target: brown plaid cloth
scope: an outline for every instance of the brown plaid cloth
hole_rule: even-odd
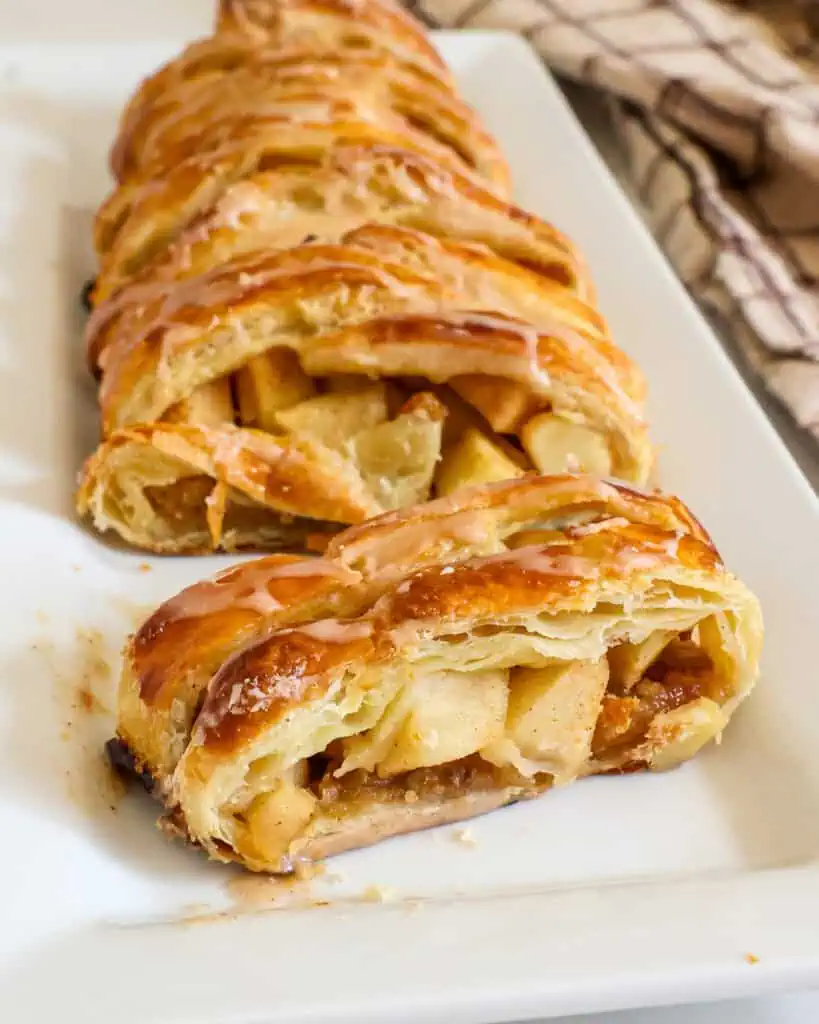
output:
[[[602,90],[613,98],[636,189],[658,238],[691,292],[705,307],[721,314],[757,370],[802,426],[819,438],[819,43],[819,0],[427,0],[405,0],[407,8],[432,26],[516,30],[528,39],[555,71]]]

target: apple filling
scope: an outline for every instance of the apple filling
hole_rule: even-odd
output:
[[[174,536],[188,538],[188,546],[240,547],[244,536],[256,543],[264,534],[273,546],[300,540],[291,530],[277,530],[283,512],[272,512],[266,501],[256,501],[216,482],[240,471],[240,456],[245,447],[263,465],[268,457],[275,462],[274,447],[268,452],[258,431],[286,444],[293,441],[301,457],[317,459],[324,473],[335,477],[340,494],[360,505],[359,518],[488,483],[518,477],[528,472],[586,471],[606,477],[614,468],[608,439],[584,423],[569,421],[535,400],[520,384],[489,377],[456,377],[448,387],[433,387],[425,380],[372,381],[352,374],[313,378],[305,373],[295,352],[277,348],[254,358],[234,373],[201,386],[166,412],[164,422],[202,427],[213,449],[200,457],[214,464],[210,472],[188,465],[182,448],[174,460],[157,450],[149,461],[137,452],[130,457],[140,463],[143,494],[136,494],[132,480],[111,482],[107,502],[128,533],[149,532],[160,542]],[[288,490],[293,512],[310,519],[322,518],[309,502]],[[229,435],[236,425],[255,432],[250,435]],[[119,501],[119,490],[130,492]]]
[[[718,735],[725,721],[720,705],[731,693],[718,616],[714,616],[682,635],[658,630],[641,643],[615,645],[605,657],[591,661],[552,661],[542,665],[473,671],[416,671],[395,685],[371,727],[335,737],[320,751],[279,772],[274,759],[264,758],[252,765],[242,791],[232,803],[238,849],[269,863],[288,856],[297,847],[299,837],[320,820],[340,820],[393,806],[395,814],[425,816],[433,805],[502,793],[493,806],[533,796],[547,788],[590,773],[672,767]]]

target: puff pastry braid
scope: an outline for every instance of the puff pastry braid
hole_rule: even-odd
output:
[[[380,518],[336,536],[321,559],[274,555],[242,565],[186,590],[156,610],[126,648],[113,757],[137,770],[163,802],[173,827],[218,860],[235,860],[257,871],[287,872],[301,859],[314,859],[436,824],[466,818],[593,773],[669,768],[691,757],[721,732],[756,678],[762,633],[759,607],[749,590],[726,570],[706,533],[679,501],[576,474],[500,482]]]
[[[580,469],[643,483],[653,461],[642,413],[644,386],[640,372],[610,339],[582,259],[561,232],[507,202],[507,171],[494,142],[459,96],[419,25],[385,0],[353,2],[302,0],[234,0],[221,6],[216,35],[199,42],[143,83],[125,112],[111,162],[119,184],[100,210],[95,234],[100,265],[86,337],[89,366],[100,379],[103,442],[84,467],[78,497],[79,512],[138,547],[171,553],[320,544],[344,525],[466,486],[525,474]]]

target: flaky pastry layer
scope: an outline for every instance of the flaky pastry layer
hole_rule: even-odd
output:
[[[175,193],[173,173],[124,212],[103,207],[97,222],[102,260],[93,296],[98,313],[87,334],[94,366],[100,325],[112,315],[106,300],[123,287],[198,276],[239,254],[271,248],[290,248],[307,238],[327,242],[338,242],[347,232],[365,223],[393,224],[416,228],[436,236],[484,244],[497,253],[571,289],[587,301],[593,298],[592,286],[580,254],[556,228],[505,202],[470,177],[416,152],[374,142],[357,145],[340,144],[280,159],[264,149],[250,150],[251,159],[221,164],[207,187],[192,192],[188,181]],[[187,176],[184,163],[178,170],[180,180]]]
[[[222,425],[214,427],[181,423],[164,423],[120,429],[101,445],[84,467],[76,504],[81,515],[90,517],[99,531],[114,530],[130,544],[161,553],[200,553],[213,550],[270,549],[299,549],[325,543],[344,523],[359,522],[427,495],[440,449],[444,409],[432,395],[417,394],[400,408],[394,420],[383,420],[353,435],[349,452],[306,432],[304,436],[286,433],[276,436],[264,431]]]

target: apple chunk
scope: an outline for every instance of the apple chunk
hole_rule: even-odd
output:
[[[411,684],[412,706],[395,735],[394,744],[378,765],[378,774],[385,777],[414,769],[447,763],[468,756],[501,736],[503,731],[507,705],[507,673],[504,669],[477,672],[442,671],[417,676]]]
[[[619,692],[627,693],[640,681],[646,671],[660,655],[674,635],[674,631],[657,630],[640,643],[624,642],[609,650],[608,659],[613,687]]]
[[[556,473],[581,470],[606,477],[612,470],[611,456],[605,439],[597,432],[579,424],[573,423],[551,413],[542,413],[529,420],[522,429],[521,436],[522,444],[540,473]]]
[[[279,430],[276,413],[309,399],[314,393],[313,383],[301,368],[297,355],[288,349],[276,348],[253,358],[234,375],[239,408],[239,419],[242,424],[275,433]]]
[[[401,409],[395,419],[378,424],[356,436],[350,446],[351,453],[364,480],[383,508],[390,509],[424,500],[429,496],[429,491],[440,455],[444,410],[433,396],[421,394],[413,397]]]
[[[506,734],[517,746],[524,757],[545,764],[556,777],[573,778],[589,756],[593,732],[608,679],[608,667],[605,657],[595,661],[575,661],[559,663],[541,668],[519,668],[512,671],[510,679]]]
[[[322,395],[302,402],[276,414],[276,420],[279,426],[291,433],[308,437],[330,448],[341,449],[356,435],[385,421],[387,416],[386,390],[383,384],[375,383],[355,393],[339,393]]]
[[[514,478],[523,475],[523,471],[502,449],[474,427],[467,427],[456,444],[445,453],[436,473],[436,491],[439,496],[446,496],[466,487]]]
[[[255,798],[244,814],[251,844],[257,855],[269,863],[273,863],[286,854],[290,843],[301,832],[312,816],[317,802],[316,797],[306,789],[284,778],[271,792],[261,794]]]
[[[234,413],[229,378],[219,378],[197,388],[194,392],[171,407],[162,418],[168,422],[196,424],[206,426],[218,427],[234,421]]]

